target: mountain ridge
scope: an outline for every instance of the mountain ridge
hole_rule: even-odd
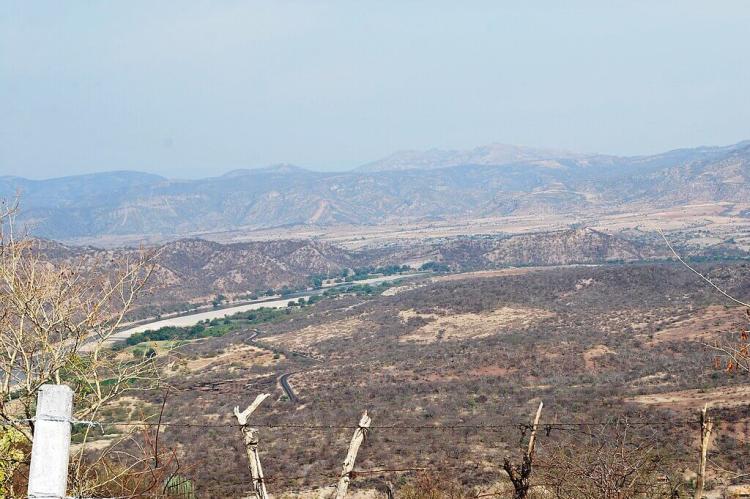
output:
[[[257,170],[235,170],[224,175],[197,180],[177,180],[140,172],[114,172],[34,181],[15,177],[0,177],[0,198],[13,198],[20,189],[22,211],[18,219],[37,236],[66,240],[125,235],[148,235],[167,240],[220,231],[302,226],[368,225],[546,213],[601,214],[631,209],[642,210],[659,209],[694,202],[750,203],[750,140],[729,146],[682,149],[651,156],[630,157],[569,155],[551,159],[532,159],[506,164],[464,164],[423,169],[402,169],[375,171],[317,172],[290,165],[279,165]]]
[[[263,292],[268,289],[309,287],[313,275],[340,275],[343,269],[409,264],[416,269],[426,262],[437,262],[455,271],[494,269],[522,265],[538,265],[596,264],[617,261],[637,261],[659,259],[667,255],[665,251],[647,242],[627,238],[583,227],[546,232],[473,238],[463,237],[416,241],[382,247],[353,250],[343,248],[331,243],[309,239],[288,239],[234,243],[221,243],[195,238],[180,239],[149,248],[154,254],[155,270],[146,298],[139,303],[139,307],[153,311],[153,307],[206,302],[217,294],[236,296]],[[102,268],[124,259],[133,259],[142,252],[141,248],[104,249],[91,246],[76,246],[36,238],[34,247],[45,259],[54,262],[74,262],[82,268]]]

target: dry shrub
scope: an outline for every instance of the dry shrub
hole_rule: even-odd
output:
[[[397,496],[401,499],[461,499],[475,497],[469,488],[463,485],[453,477],[443,473],[429,472],[422,472],[404,486],[400,487]]]

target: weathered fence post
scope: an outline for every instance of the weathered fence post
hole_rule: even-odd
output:
[[[358,451],[365,438],[367,430],[370,427],[371,419],[365,410],[360,420],[359,424],[353,435],[338,483],[335,495],[335,499],[343,499],[346,495],[351,478],[351,474],[354,466]]]
[[[540,418],[543,407],[543,402],[540,402],[531,427],[531,433],[528,446],[523,458],[520,466],[513,466],[508,458],[505,458],[503,466],[509,477],[514,488],[514,499],[526,499],[530,485],[530,479],[532,471],[533,459],[535,448],[536,436]]]
[[[707,453],[710,438],[713,426],[713,422],[711,417],[707,415],[707,410],[708,404],[706,404],[702,410],[700,419],[701,427],[701,443],[699,463],[699,467],[696,480],[695,499],[702,499],[705,484]]]
[[[249,427],[248,418],[270,394],[260,394],[256,398],[244,411],[240,412],[238,405],[234,409],[234,413],[241,427],[252,479],[255,496],[259,499],[267,499],[267,492],[260,460],[258,452],[258,430],[254,428]]]
[[[395,499],[395,493],[393,485],[391,481],[387,481],[386,484],[386,495],[387,499]]]
[[[66,497],[70,445],[73,392],[67,385],[41,385],[38,395],[36,411],[27,494],[29,498],[42,497]]]
[[[540,401],[533,423],[529,443],[527,450],[526,457],[530,463],[532,461],[535,448],[535,444],[537,431],[541,413],[543,408],[543,403],[544,402]]]

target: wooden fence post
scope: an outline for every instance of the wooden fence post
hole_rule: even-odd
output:
[[[702,499],[705,484],[706,474],[706,465],[709,442],[713,426],[713,421],[711,417],[707,415],[707,410],[708,404],[706,404],[702,410],[700,419],[701,427],[701,443],[699,463],[699,467],[696,480],[695,499]]]
[[[370,427],[371,419],[365,410],[360,420],[359,424],[353,435],[337,486],[335,495],[335,499],[343,499],[346,495],[351,478],[351,474],[354,466],[358,451],[365,438],[367,430]]]
[[[395,499],[395,493],[393,485],[391,481],[387,481],[386,484],[386,498],[389,499]]]
[[[257,499],[267,499],[268,497],[261,464],[258,452],[258,430],[254,428],[249,427],[248,418],[270,394],[260,394],[256,398],[244,411],[240,412],[238,405],[234,409],[234,413],[241,427],[252,479],[254,492]]]
[[[527,450],[526,457],[530,462],[533,458],[533,454],[535,449],[535,444],[537,431],[541,413],[543,408],[543,403],[544,402],[540,401],[533,423],[528,447]]]
[[[530,485],[530,478],[532,470],[533,459],[535,448],[537,430],[544,402],[540,402],[533,421],[529,443],[520,466],[513,466],[507,457],[505,458],[503,466],[509,477],[514,487],[514,499],[526,499]]]
[[[45,384],[39,390],[34,429],[27,495],[29,498],[42,497],[66,497],[73,402],[73,392],[69,386]]]

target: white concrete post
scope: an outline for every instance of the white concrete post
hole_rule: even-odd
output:
[[[73,391],[68,386],[62,385],[43,385],[38,394],[28,486],[28,497],[57,497],[62,498],[66,497],[71,429]]]

